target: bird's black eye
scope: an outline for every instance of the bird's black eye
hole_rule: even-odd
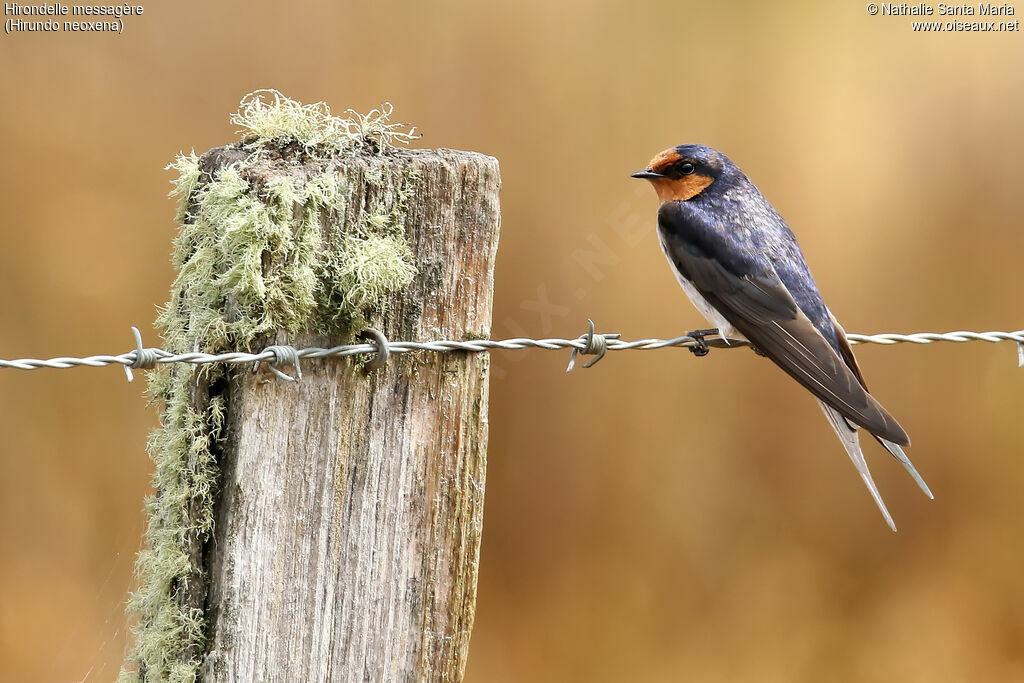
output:
[[[695,170],[695,166],[691,163],[687,162],[678,166],[678,170],[680,174],[685,175],[692,174]]]

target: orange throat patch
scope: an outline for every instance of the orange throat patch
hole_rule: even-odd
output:
[[[710,176],[694,174],[685,176],[679,179],[661,178],[649,179],[659,199],[663,203],[667,201],[686,201],[695,197],[712,184],[714,179]]]

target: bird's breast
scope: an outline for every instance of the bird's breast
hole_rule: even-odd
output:
[[[693,305],[705,318],[711,325],[719,330],[720,336],[725,337],[735,337],[739,336],[732,324],[708,301],[685,275],[681,271],[673,253],[673,248],[667,240],[661,227],[659,226],[658,233],[660,246],[671,268],[684,292]]]

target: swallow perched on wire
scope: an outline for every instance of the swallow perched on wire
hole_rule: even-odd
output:
[[[901,447],[911,444],[906,431],[869,392],[844,330],[826,307],[791,229],[744,173],[724,154],[702,145],[682,145],[664,150],[631,177],[650,180],[661,203],[658,212],[658,232],[661,246],[685,294],[716,329],[693,331],[698,356],[708,352],[703,336],[717,332],[723,339],[740,334],[761,353],[809,390],[816,398],[889,526],[897,530],[871,475],[859,443],[857,428],[865,429],[899,461],[929,498],[933,495]]]

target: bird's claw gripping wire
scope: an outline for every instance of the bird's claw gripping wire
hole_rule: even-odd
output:
[[[710,348],[704,337],[719,334],[719,330],[714,328],[710,329],[700,329],[687,332],[686,336],[691,337],[695,343],[688,348],[695,356],[700,357],[706,356],[709,352]]]

